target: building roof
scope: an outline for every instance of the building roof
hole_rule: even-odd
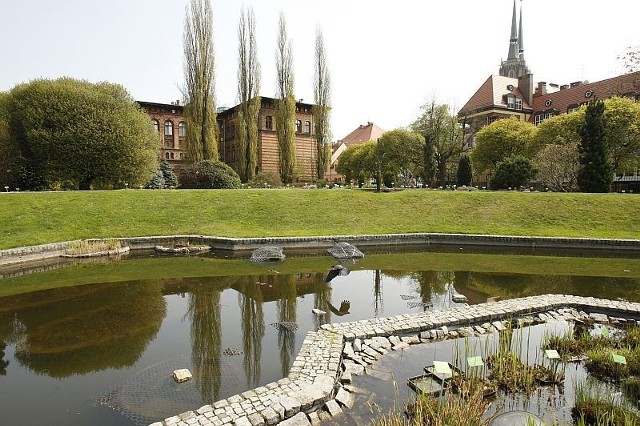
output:
[[[382,136],[384,132],[380,127],[369,121],[366,125],[361,125],[342,139],[337,142],[342,144],[349,145],[363,143],[365,143],[372,140],[376,140]]]
[[[518,87],[518,79],[514,78],[497,75],[491,75],[480,87],[475,93],[460,110],[459,115],[466,115],[483,110],[497,107],[507,109],[506,95],[511,94],[517,95],[523,99],[523,109],[530,109],[531,107],[521,92]]]
[[[616,95],[625,96],[633,95],[634,98],[640,95],[640,71],[634,73],[626,74],[596,82],[590,83],[577,82],[569,85],[560,86],[560,90],[549,93],[543,94],[538,91],[534,96],[533,105],[534,111],[542,111],[553,110],[566,113],[569,108],[574,108],[594,98],[606,99]],[[547,83],[538,83],[539,87]]]

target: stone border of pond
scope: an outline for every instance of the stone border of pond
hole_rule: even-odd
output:
[[[153,249],[157,246],[173,247],[177,244],[200,246],[209,246],[215,250],[223,250],[238,251],[251,250],[267,245],[275,245],[289,249],[326,249],[338,242],[347,242],[359,246],[410,246],[449,245],[460,246],[544,249],[607,250],[640,252],[640,239],[608,239],[553,237],[481,235],[474,234],[416,233],[402,234],[314,236],[304,237],[236,238],[195,235],[185,235],[115,238],[132,250],[145,249]],[[47,259],[64,255],[66,249],[77,241],[71,241],[0,250],[0,266]],[[102,239],[90,239],[84,241],[105,241]]]
[[[500,331],[505,327],[505,321],[516,321],[524,325],[553,320],[587,320],[603,322],[640,324],[640,303],[567,295],[541,295],[453,308],[343,323],[323,324],[319,330],[308,333],[287,377],[277,381],[163,420],[150,426],[225,425],[246,426],[289,425],[316,425],[323,419],[338,416],[346,409],[351,408],[355,398],[350,387],[352,375],[364,374],[367,367],[390,351],[401,350],[409,345],[429,342],[434,340]]]

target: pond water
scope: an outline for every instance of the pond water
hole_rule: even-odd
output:
[[[590,253],[586,258],[564,253],[521,252],[500,254],[458,249],[451,251],[417,251],[366,251],[366,257],[355,264],[343,264],[351,272],[326,282],[327,274],[337,262],[322,252],[290,253],[283,263],[257,266],[245,258],[213,253],[196,256],[161,256],[150,253],[133,254],[116,261],[55,261],[33,267],[29,265],[0,269],[0,411],[5,424],[100,425],[147,424],[279,379],[286,376],[307,332],[327,322],[349,321],[450,307],[453,288],[467,297],[470,303],[481,303],[492,297],[509,298],[536,294],[561,293],[640,301],[640,260],[637,256],[609,257],[607,253]],[[170,379],[171,371],[187,367],[195,378],[178,386]],[[313,308],[327,312],[321,315],[313,314]]]

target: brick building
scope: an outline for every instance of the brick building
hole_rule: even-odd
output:
[[[177,101],[167,104],[138,101],[139,105],[146,111],[161,140],[160,156],[175,168],[179,168],[182,164],[186,164],[186,123],[184,117],[184,107]],[[296,103],[296,115],[295,119],[296,135],[295,143],[297,164],[296,173],[296,179],[300,182],[309,182],[316,179],[315,164],[316,152],[316,142],[313,134],[314,124],[312,112],[312,105],[300,101]],[[275,99],[262,96],[259,114],[258,137],[258,171],[278,172],[279,156],[276,128],[275,111]],[[227,109],[219,108],[217,119],[220,128],[219,153],[220,160],[237,170],[236,122],[238,106]]]

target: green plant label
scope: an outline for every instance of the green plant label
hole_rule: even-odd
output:
[[[605,337],[608,337],[609,335],[609,331],[607,327],[605,326],[604,325],[601,329],[601,335]]]
[[[481,356],[474,356],[472,357],[468,357],[467,359],[467,363],[469,367],[479,367],[484,365],[484,363]]]
[[[436,372],[440,374],[448,374],[452,375],[452,371],[448,363],[449,362],[435,361],[433,363],[435,372]]]
[[[626,358],[623,356],[615,354],[612,354],[613,361],[616,363],[617,363],[625,365],[627,364]]]
[[[551,350],[545,350],[545,352],[546,356],[550,359],[559,359],[560,357],[559,352],[558,354],[557,350],[549,349]]]

